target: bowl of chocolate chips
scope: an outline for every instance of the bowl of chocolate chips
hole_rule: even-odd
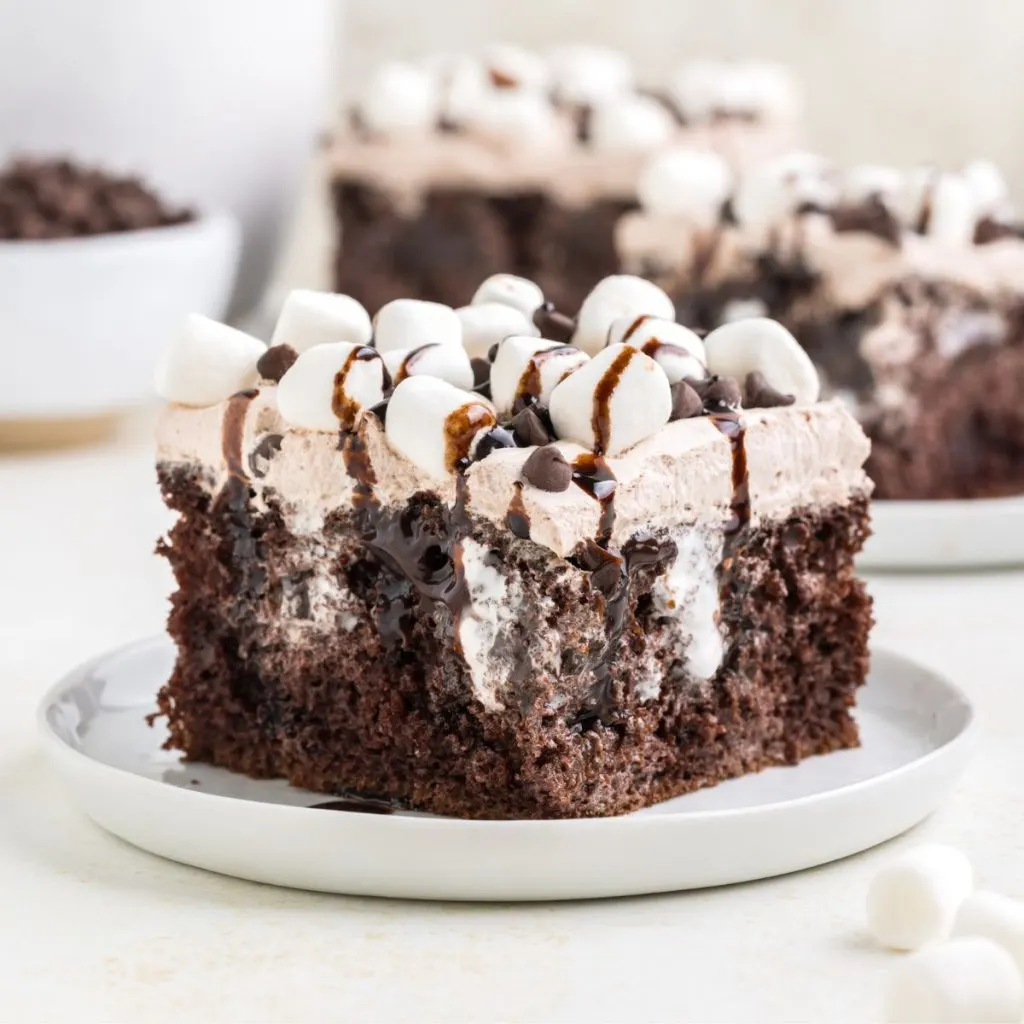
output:
[[[239,226],[229,214],[197,212],[168,202],[139,178],[62,159],[17,157],[0,169],[0,444],[38,439],[77,440],[111,422],[120,412],[149,400],[153,364],[169,337],[188,313],[199,312],[214,318],[224,317],[236,274],[240,243]]]

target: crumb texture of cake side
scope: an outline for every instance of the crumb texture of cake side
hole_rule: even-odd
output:
[[[620,814],[731,777],[857,744],[854,699],[867,674],[871,605],[852,563],[868,533],[867,439],[841,402],[820,402],[806,356],[787,332],[760,319],[700,338],[675,322],[670,300],[649,283],[625,276],[601,281],[576,319],[559,312],[528,282],[503,275],[480,286],[480,315],[463,320],[441,305],[407,300],[377,313],[371,330],[352,300],[296,291],[287,302],[271,347],[196,317],[170,345],[157,373],[157,389],[169,402],[159,423],[157,468],[164,499],[178,519],[161,547],[177,578],[168,628],[179,649],[173,675],[158,697],[173,747],[193,759],[323,792],[377,798],[404,807],[469,818],[561,818]],[[389,372],[387,353],[429,346],[461,351],[510,323],[494,298],[522,302],[539,303],[528,322],[555,327],[568,341],[512,334],[491,344],[482,381],[469,390],[424,370],[425,361],[406,356]],[[609,345],[592,345],[600,309]]]
[[[449,54],[419,61],[385,63],[364,83],[332,140],[324,163],[339,226],[334,285],[374,310],[399,296],[435,300],[458,306],[468,301],[480,276],[506,271],[535,280],[561,308],[576,309],[595,281],[618,270],[613,234],[618,218],[636,205],[636,183],[647,156],[677,142],[712,148],[737,166],[755,163],[795,145],[801,118],[799,90],[784,68],[760,62],[697,62],[683,67],[652,92],[636,85],[634,70],[622,54],[599,47],[565,46],[543,56],[515,46],[497,45],[472,54]]]
[[[793,153],[731,181],[726,163],[712,156],[673,151],[653,158],[641,178],[640,209],[625,214],[616,227],[616,248],[625,269],[653,279],[672,296],[684,321],[709,331],[733,319],[761,315],[779,320],[797,337],[818,368],[826,393],[848,403],[873,442],[868,471],[876,486],[876,497],[895,499],[974,498],[1024,493],[1024,412],[1017,398],[1024,380],[1024,230],[1008,201],[1008,189],[996,167],[978,160],[955,173],[923,168],[907,172],[880,166],[855,167],[841,172],[813,154]]]

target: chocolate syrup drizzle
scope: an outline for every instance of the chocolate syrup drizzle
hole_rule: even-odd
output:
[[[222,454],[230,479],[248,485],[248,477],[245,471],[243,449],[245,422],[249,404],[259,395],[258,389],[247,389],[234,394],[228,401],[224,414],[222,426]]]
[[[543,388],[541,374],[543,364],[552,358],[556,358],[569,352],[579,351],[573,346],[564,344],[540,351],[531,356],[516,388],[515,401],[515,411],[519,411],[525,404],[536,404],[542,393]]]
[[[522,495],[523,485],[521,481],[515,481],[513,489],[513,493],[506,516],[506,523],[511,533],[518,538],[526,540],[530,539],[530,519],[524,504]]]
[[[606,549],[610,542],[614,526],[615,518],[614,498],[617,481],[612,469],[602,455],[591,453],[584,453],[576,458],[572,465],[572,478],[574,483],[599,503],[601,511],[596,539],[599,546]]]

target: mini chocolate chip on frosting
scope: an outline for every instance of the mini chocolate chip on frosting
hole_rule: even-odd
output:
[[[730,377],[718,377],[710,382],[703,390],[702,398],[705,410],[709,412],[720,412],[728,410],[735,410],[741,406],[742,400],[742,393],[739,385],[736,380]]]
[[[744,392],[745,396],[743,405],[748,408],[772,408],[791,405],[795,402],[795,397],[790,394],[785,394],[772,387],[760,371],[753,371],[746,376]]]
[[[674,383],[671,387],[673,402],[671,420],[676,420],[692,418],[702,414],[704,405],[702,398],[690,384],[685,380]]]
[[[542,417],[534,406],[527,406],[519,411],[512,419],[509,424],[517,439],[523,447],[543,446],[549,443],[553,438]]]
[[[563,343],[568,343],[577,329],[575,319],[557,310],[552,302],[547,301],[533,313],[533,325],[539,330],[542,338]]]
[[[522,473],[525,480],[538,489],[550,492],[562,492],[568,489],[572,481],[572,468],[559,450],[552,445],[546,445],[535,450],[524,463]]]
[[[267,349],[257,363],[257,371],[261,378],[278,383],[299,357],[297,351],[288,344],[278,344]]]

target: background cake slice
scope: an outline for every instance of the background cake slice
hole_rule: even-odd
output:
[[[464,341],[479,346],[489,315],[478,316],[460,339],[461,318],[440,306],[403,300],[378,312],[368,347],[365,318],[348,300],[312,295],[293,296],[271,349],[210,322],[194,321],[169,350],[158,380],[169,405],[159,427],[158,469],[165,500],[180,516],[163,548],[179,581],[169,625],[180,655],[160,700],[174,746],[196,759],[330,793],[358,793],[441,814],[486,818],[573,817],[622,813],[739,774],[857,744],[853,700],[866,675],[870,603],[852,565],[868,529],[867,441],[842,404],[818,402],[814,369],[788,333],[768,320],[734,324],[702,340],[673,321],[669,299],[647,282],[621,277],[600,282],[576,321],[541,306],[535,321],[577,334],[572,345],[532,333],[501,338],[490,352],[488,380],[472,391],[420,370],[419,346],[432,345],[443,377],[463,374]],[[484,299],[533,295],[529,283],[504,277],[480,289]],[[336,341],[311,345],[333,309]],[[211,402],[210,380],[220,382],[220,401]]]

